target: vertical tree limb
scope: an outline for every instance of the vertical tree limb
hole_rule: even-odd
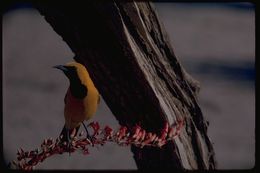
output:
[[[216,166],[213,147],[207,135],[207,124],[204,119],[199,105],[197,101],[197,95],[199,87],[198,82],[188,75],[178,61],[168,40],[167,35],[158,18],[154,8],[151,3],[130,1],[125,2],[119,1],[111,1],[107,2],[99,1],[96,2],[92,1],[85,4],[77,2],[71,2],[67,4],[64,2],[48,4],[43,1],[38,1],[35,6],[50,24],[53,28],[64,40],[69,46],[75,54],[75,60],[84,64],[87,68],[96,86],[109,107],[121,125],[133,126],[137,123],[141,123],[144,128],[158,134],[162,128],[165,121],[172,124],[179,119],[185,119],[185,127],[179,137],[174,141],[170,142],[160,149],[151,147],[139,148],[132,146],[132,150],[138,169],[152,168],[205,169],[214,169]]]

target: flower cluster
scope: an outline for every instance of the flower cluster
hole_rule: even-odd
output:
[[[24,151],[23,149],[19,149],[17,153],[17,161],[12,161],[11,166],[14,166],[16,169],[31,170],[39,163],[42,162],[49,157],[56,154],[62,154],[66,152],[72,153],[76,151],[80,151],[85,155],[89,154],[88,150],[88,146],[92,146],[103,145],[107,142],[114,142],[121,146],[134,145],[141,148],[145,146],[156,147],[162,147],[167,141],[172,140],[177,136],[178,136],[183,126],[184,122],[183,120],[178,120],[177,123],[171,126],[167,123],[165,123],[164,127],[161,131],[160,136],[154,133],[148,132],[137,125],[130,129],[124,126],[120,126],[119,130],[114,132],[114,130],[108,126],[101,129],[98,122],[93,122],[88,125],[94,130],[91,136],[91,141],[89,138],[83,137],[83,130],[77,137],[75,128],[71,134],[71,141],[69,146],[67,142],[62,142],[62,135],[55,140],[51,138],[46,139],[42,142],[41,147],[35,150],[29,151]]]

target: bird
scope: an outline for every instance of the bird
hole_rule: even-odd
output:
[[[64,100],[65,105],[64,108],[64,112],[65,124],[62,130],[60,135],[61,141],[70,143],[71,139],[71,134],[75,128],[76,130],[76,134],[75,132],[74,137],[77,133],[82,123],[87,133],[87,138],[91,139],[87,128],[84,123],[85,119],[87,121],[92,118],[95,114],[97,110],[98,106],[100,102],[100,95],[91,78],[85,66],[80,63],[72,61],[64,65],[57,65],[53,67],[62,71],[69,80],[69,86],[66,93]]]

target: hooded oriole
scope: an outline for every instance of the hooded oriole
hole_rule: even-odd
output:
[[[65,65],[58,65],[53,67],[62,70],[69,80],[70,84],[64,99],[65,105],[64,111],[65,123],[64,127],[61,133],[63,141],[70,141],[70,134],[71,130],[75,128],[78,130],[82,122],[87,132],[89,138],[89,134],[83,122],[92,118],[96,111],[100,101],[100,97],[99,93],[91,79],[87,70],[82,64],[75,62],[70,62]]]

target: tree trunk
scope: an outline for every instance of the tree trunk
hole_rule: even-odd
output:
[[[85,65],[89,72],[96,86],[109,107],[121,125],[132,126],[138,123],[148,131],[154,132],[158,134],[167,120],[171,125],[178,119],[185,119],[185,125],[179,137],[165,145],[161,149],[149,147],[140,148],[133,146],[131,147],[138,169],[154,168],[201,169],[215,169],[216,165],[213,147],[207,135],[207,124],[204,119],[196,96],[199,89],[199,84],[186,73],[175,56],[165,31],[160,23],[153,6],[150,2],[141,2],[129,1],[125,2],[115,1],[104,2],[98,1],[96,2],[92,1],[85,4],[77,2],[48,4],[43,1],[38,1],[35,6],[50,24],[53,28],[64,40],[69,46],[75,54],[75,60]]]

